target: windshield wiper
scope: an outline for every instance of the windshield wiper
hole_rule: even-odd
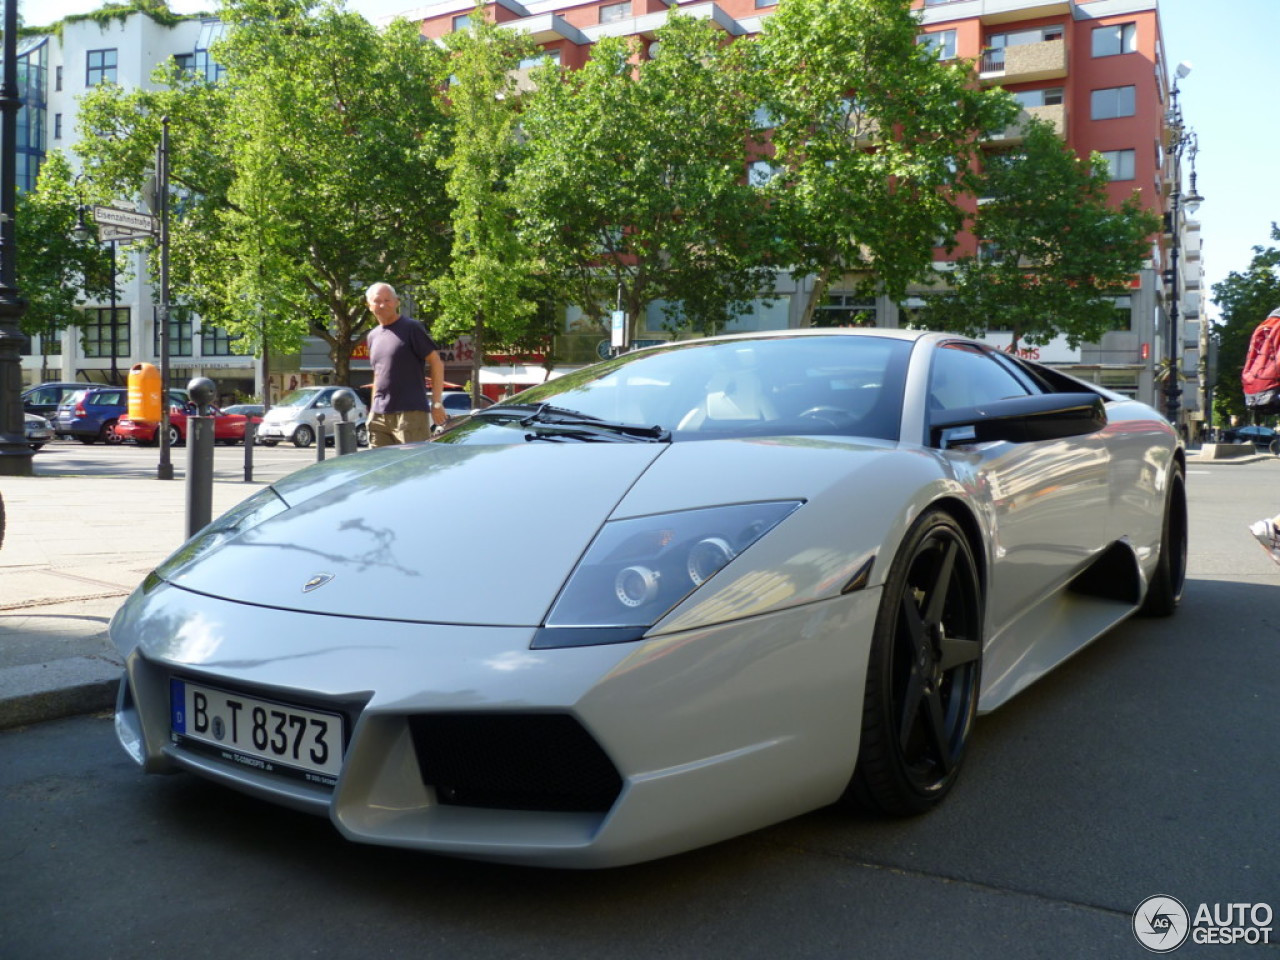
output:
[[[651,442],[666,442],[670,440],[670,432],[659,425],[647,426],[607,420],[577,411],[548,404],[505,404],[476,411],[472,416],[482,419],[512,421],[536,431],[530,438],[565,436],[583,439],[622,439]]]

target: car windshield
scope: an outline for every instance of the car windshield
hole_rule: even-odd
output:
[[[292,391],[274,404],[276,408],[287,407],[303,407],[310,403],[315,397],[321,388],[303,388]]]
[[[562,427],[570,415],[626,428],[655,428],[675,441],[724,437],[826,434],[897,440],[910,341],[892,337],[831,335],[754,338],[712,342],[691,342],[629,354],[570,373],[482,411],[441,439],[447,442],[510,442],[512,437],[492,434],[495,429],[524,431],[549,419],[539,408],[548,406]]]

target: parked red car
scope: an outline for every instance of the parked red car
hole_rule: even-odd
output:
[[[250,418],[242,414],[229,414],[214,406],[214,438],[216,443],[243,443],[245,435],[246,423]],[[136,420],[122,415],[116,423],[116,434],[120,439],[133,441],[141,445],[151,445],[158,442],[159,424],[155,422]],[[170,407],[169,422],[169,440],[171,447],[185,443],[189,408],[174,405]],[[260,423],[262,418],[258,416],[252,416],[253,423]]]

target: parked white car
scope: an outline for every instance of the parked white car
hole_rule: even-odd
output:
[[[333,405],[333,398],[339,391],[346,390],[354,397],[354,404],[347,417],[356,424],[357,444],[363,446],[368,444],[367,407],[354,390],[339,386],[318,386],[296,389],[277,402],[266,413],[257,431],[258,442],[271,447],[284,440],[292,441],[296,447],[307,447],[314,443],[319,432],[320,415],[323,415],[327,442],[332,443],[336,432],[336,425],[343,419]]]

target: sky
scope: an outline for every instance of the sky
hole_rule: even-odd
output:
[[[1280,124],[1271,84],[1275,79],[1274,38],[1280,34],[1280,0],[1159,0],[1168,63],[1190,62],[1192,72],[1178,84],[1184,120],[1196,134],[1199,148],[1196,157],[1197,190],[1205,199],[1199,211],[1207,300],[1211,297],[1212,285],[1248,268],[1254,246],[1276,246],[1270,238],[1271,223],[1280,221]],[[20,11],[27,25],[44,25],[70,14],[88,12],[102,6],[101,0],[20,0]],[[425,0],[348,0],[348,6],[372,20],[425,5]],[[169,0],[172,11],[190,13],[216,9],[218,0]],[[1206,303],[1210,317],[1219,315],[1210,303]]]

